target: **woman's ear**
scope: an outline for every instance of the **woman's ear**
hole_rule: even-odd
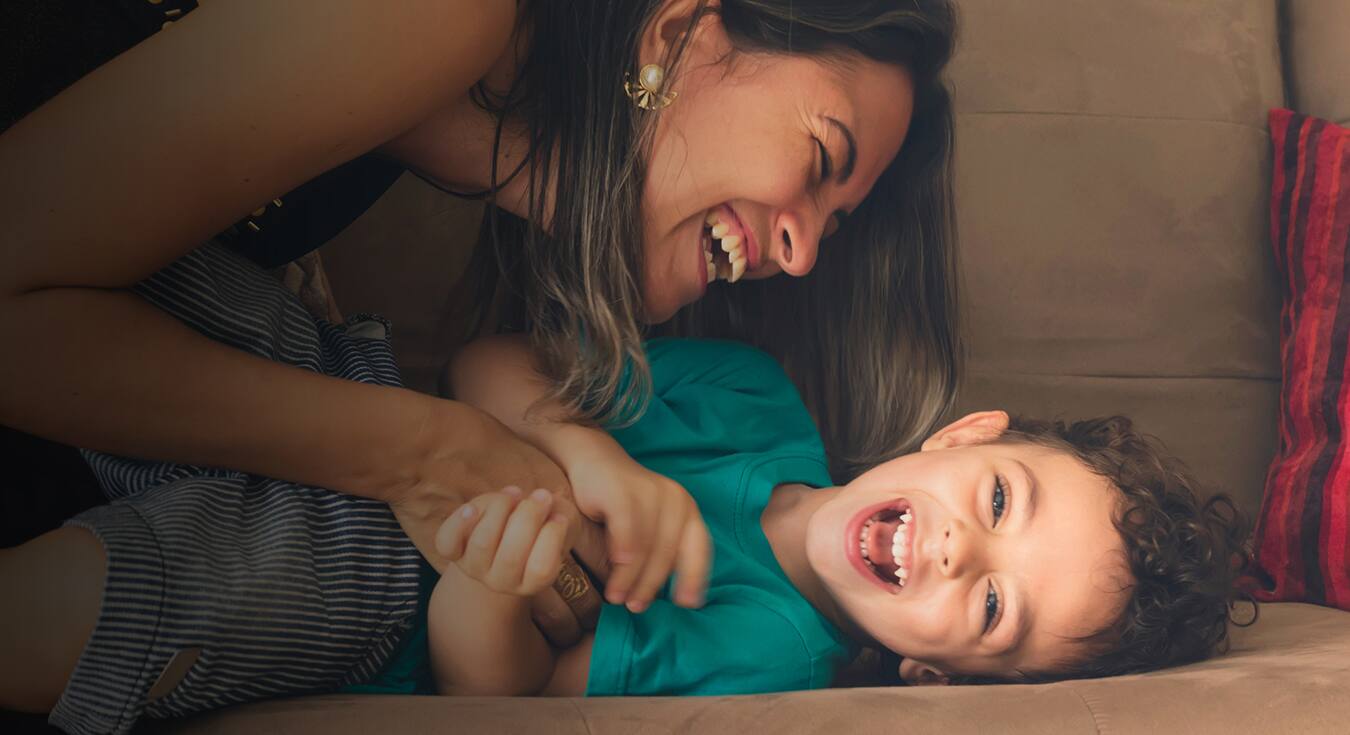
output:
[[[696,32],[692,26],[694,15],[701,4],[699,0],[665,0],[642,32],[638,48],[638,68],[644,65],[654,63],[664,67],[681,44],[683,33]],[[711,23],[720,28],[719,16],[714,12],[707,12],[699,20],[699,27]],[[706,3],[706,8],[715,10],[720,5],[715,1]]]
[[[913,659],[902,659],[897,670],[902,681],[909,685],[921,686],[928,685],[950,685],[950,679],[937,668],[929,664]]]
[[[995,410],[971,413],[940,429],[924,441],[920,451],[929,451],[982,444],[994,441],[1009,428],[1009,416],[1004,410]]]

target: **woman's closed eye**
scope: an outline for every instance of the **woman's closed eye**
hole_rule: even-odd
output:
[[[833,173],[833,164],[827,149],[822,141],[818,137],[815,141],[819,152],[820,157],[819,178],[818,183],[822,184],[830,179]]]

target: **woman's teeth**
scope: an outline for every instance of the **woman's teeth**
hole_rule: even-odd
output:
[[[705,217],[705,223],[709,229],[705,231],[709,235],[708,246],[704,249],[708,284],[718,279],[733,283],[737,282],[745,273],[747,266],[747,258],[741,234],[733,234],[732,223],[723,221],[719,209],[714,209]],[[719,258],[714,254],[715,249],[726,255],[725,259]]]

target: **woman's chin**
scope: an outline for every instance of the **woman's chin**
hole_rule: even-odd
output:
[[[643,318],[646,323],[653,325],[663,323],[671,319],[684,307],[695,302],[700,298],[701,294],[688,296],[683,298],[675,294],[666,293],[664,294],[657,294],[644,299]]]

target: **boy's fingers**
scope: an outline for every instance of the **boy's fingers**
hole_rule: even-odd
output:
[[[605,509],[603,522],[611,538],[611,559],[614,563],[623,564],[631,563],[640,553],[642,546],[640,509],[629,499],[621,495],[612,500],[609,507]]]
[[[435,547],[438,554],[452,562],[457,561],[464,553],[465,542],[469,533],[475,525],[480,515],[477,507],[472,504],[464,504],[447,518],[438,529],[435,539]]]
[[[468,537],[465,552],[459,563],[461,569],[474,578],[481,579],[489,570],[501,538],[508,517],[517,500],[511,496],[498,493],[476,497],[476,503],[481,497],[483,506],[481,517]]]
[[[553,513],[539,531],[536,540],[527,560],[521,583],[523,590],[526,594],[532,594],[546,588],[552,584],[558,575],[566,547],[566,541],[570,524],[567,517],[559,513]]]
[[[690,608],[701,607],[704,603],[709,575],[711,571],[713,551],[710,535],[700,515],[696,512],[684,526],[675,563],[676,581],[675,603],[683,607]]]
[[[610,512],[605,513],[604,521],[609,541],[609,552],[612,569],[611,575],[606,584],[606,597],[610,603],[620,604],[626,599],[627,593],[641,565],[643,547],[638,510],[629,500],[617,500]]]
[[[664,584],[671,574],[682,532],[689,512],[688,508],[682,505],[675,508],[667,508],[658,521],[659,525],[657,536],[639,574],[637,581],[628,597],[628,606],[631,611],[636,613],[644,611],[660,588]]]
[[[548,515],[552,502],[552,495],[546,490],[537,490],[517,504],[508,518],[499,544],[484,581],[491,587],[500,591],[514,591],[520,586],[523,570],[531,550]]]

